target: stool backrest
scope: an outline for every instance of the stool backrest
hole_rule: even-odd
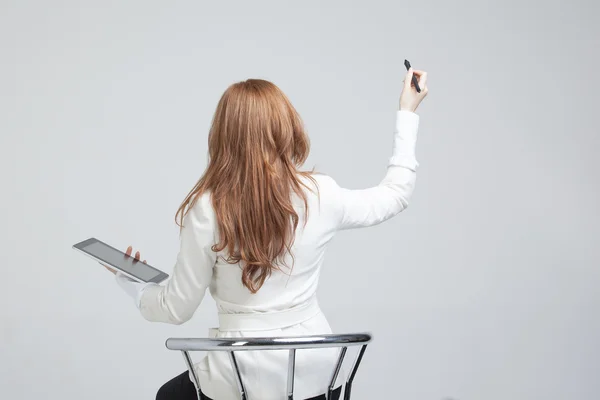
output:
[[[296,337],[242,338],[169,338],[166,342],[166,347],[171,350],[181,351],[189,371],[194,380],[195,386],[200,396],[200,383],[192,362],[189,352],[194,351],[224,351],[228,352],[229,357],[240,394],[241,400],[249,400],[241,378],[239,367],[234,352],[254,350],[289,350],[287,385],[287,400],[293,400],[294,386],[295,356],[297,350],[304,349],[331,348],[341,348],[340,352],[326,395],[328,400],[332,397],[333,389],[342,365],[348,347],[361,346],[345,385],[344,400],[350,399],[352,383],[360,363],[368,345],[372,339],[371,335],[367,333],[355,333],[353,334],[336,334]]]

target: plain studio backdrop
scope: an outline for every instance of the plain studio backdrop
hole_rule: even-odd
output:
[[[463,400],[600,399],[600,270],[599,266],[600,138],[598,127],[599,6],[591,1],[430,1],[310,2],[12,1],[2,0],[0,11],[1,248],[0,333],[0,397],[4,399],[151,399],[161,384],[186,368],[180,355],[163,347],[170,336],[205,336],[218,319],[209,294],[193,319],[182,327],[147,323],[106,270],[71,249],[74,243],[93,235],[121,249],[132,243],[151,264],[171,273],[179,247],[178,229],[173,220],[175,210],[207,165],[207,132],[218,98],[231,83],[253,77],[269,79],[281,87],[301,113],[313,144],[307,167],[332,175],[345,188],[363,188],[379,184],[390,156],[395,113],[404,74],[403,58],[430,74],[430,94],[420,108],[421,124],[417,153],[421,165],[413,201],[402,215],[377,227],[340,233],[331,245],[322,275],[320,300],[335,332],[370,331],[375,335],[356,380],[354,397],[435,400],[447,397]]]

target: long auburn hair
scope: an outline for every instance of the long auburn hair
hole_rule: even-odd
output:
[[[294,192],[303,200],[305,213],[309,212],[307,198],[303,188],[311,189],[301,181],[301,176],[307,177],[314,182],[311,171],[305,172],[298,169],[307,158],[310,145],[301,118],[285,94],[273,83],[260,79],[250,79],[230,85],[220,99],[215,112],[209,134],[209,162],[204,174],[185,198],[175,216],[177,224],[182,227],[185,215],[202,193],[210,192],[219,230],[219,240],[211,249],[216,252],[226,249],[226,261],[232,264],[242,262],[242,283],[253,293],[257,292],[274,270],[279,270],[278,265],[286,265],[284,257],[289,253],[293,259],[291,248],[299,221],[299,217],[293,206],[291,197]]]

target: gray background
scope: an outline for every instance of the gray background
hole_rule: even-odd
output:
[[[230,83],[251,77],[271,79],[287,93],[305,120],[313,147],[307,166],[332,175],[344,187],[359,188],[377,184],[384,174],[406,58],[430,74],[430,94],[422,105],[418,155],[421,166],[412,205],[399,217],[379,227],[343,233],[331,245],[320,291],[322,305],[336,332],[371,330],[376,335],[356,382],[355,398],[442,399],[596,399],[600,397],[599,237],[600,169],[597,120],[599,7],[591,1],[426,1],[315,2],[3,1],[0,10],[0,163],[1,190],[0,397],[10,399],[151,399],[159,385],[185,368],[180,356],[163,348],[167,336],[203,336],[216,322],[213,301],[208,297],[190,323],[179,327],[147,323],[113,281],[111,275],[70,248],[73,243],[94,235],[116,246],[136,245],[152,264],[170,273],[178,248],[178,231],[173,221],[174,211],[205,167],[207,131],[218,98]]]

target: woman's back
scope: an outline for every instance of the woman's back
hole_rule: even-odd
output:
[[[211,294],[217,303],[219,312],[226,313],[253,312],[270,312],[284,310],[303,305],[316,295],[319,275],[327,245],[336,232],[335,209],[331,201],[329,178],[323,175],[314,174],[315,183],[305,178],[306,183],[313,190],[305,190],[308,204],[308,218],[305,209],[304,202],[297,196],[292,196],[292,203],[299,216],[299,222],[294,235],[294,239],[289,253],[285,254],[284,260],[265,282],[257,293],[252,294],[241,284],[242,267],[241,263],[229,264],[226,260],[226,254],[219,253],[215,263],[213,279],[210,288]],[[206,200],[206,212],[211,212],[211,207]]]
[[[412,110],[398,110],[393,140],[393,148],[384,179],[376,186],[361,191],[340,188],[333,179],[325,175],[298,172],[293,163],[303,161],[307,154],[307,141],[295,112],[284,98],[291,119],[277,117],[252,119],[261,113],[241,108],[249,116],[237,118],[239,106],[233,116],[227,114],[227,107],[221,103],[216,114],[223,121],[214,125],[209,140],[215,150],[207,171],[185,200],[178,214],[181,218],[181,246],[172,275],[166,285],[146,285],[137,291],[137,302],[143,316],[150,321],[180,324],[192,318],[208,288],[218,307],[219,327],[210,330],[210,337],[254,337],[299,336],[331,333],[331,329],[319,306],[316,293],[328,243],[339,230],[371,226],[387,220],[406,208],[414,187],[417,165],[415,149],[419,118]],[[280,351],[240,352],[237,358],[249,398],[265,400],[282,398],[286,388],[287,353]],[[337,356],[337,349],[324,350],[301,350],[296,357],[296,397],[308,399],[326,392]],[[196,367],[203,394],[215,400],[238,399],[238,393],[229,359],[225,353],[215,352],[207,355]],[[162,390],[166,398],[169,394],[166,384]],[[259,103],[265,99],[253,92]],[[338,267],[333,259],[331,267]]]
[[[319,308],[316,296],[319,277],[328,243],[339,230],[371,226],[385,221],[406,208],[414,187],[417,164],[414,153],[418,123],[418,115],[400,110],[397,116],[395,144],[385,177],[378,186],[361,190],[341,189],[333,179],[325,175],[316,174],[311,178],[303,178],[307,183],[306,195],[308,214],[301,196],[292,195],[292,203],[299,217],[293,243],[282,264],[277,266],[256,293],[252,293],[242,282],[243,264],[227,262],[227,251],[213,252],[213,245],[219,242],[216,214],[210,192],[202,193],[186,215],[181,234],[181,248],[173,275],[166,286],[151,286],[146,288],[141,299],[141,312],[147,320],[175,323],[182,323],[191,318],[208,288],[218,307],[219,327],[210,332],[212,337],[249,337],[296,336],[331,333],[330,326]],[[287,353],[270,351],[242,353],[238,356],[249,398],[276,399],[285,391]],[[308,398],[325,392],[336,357],[336,351],[307,351],[299,352],[297,360],[297,393],[300,398]],[[197,367],[204,393],[214,399],[235,399],[237,395],[234,377],[226,354],[214,353],[208,355]],[[338,267],[333,259],[331,268]]]

